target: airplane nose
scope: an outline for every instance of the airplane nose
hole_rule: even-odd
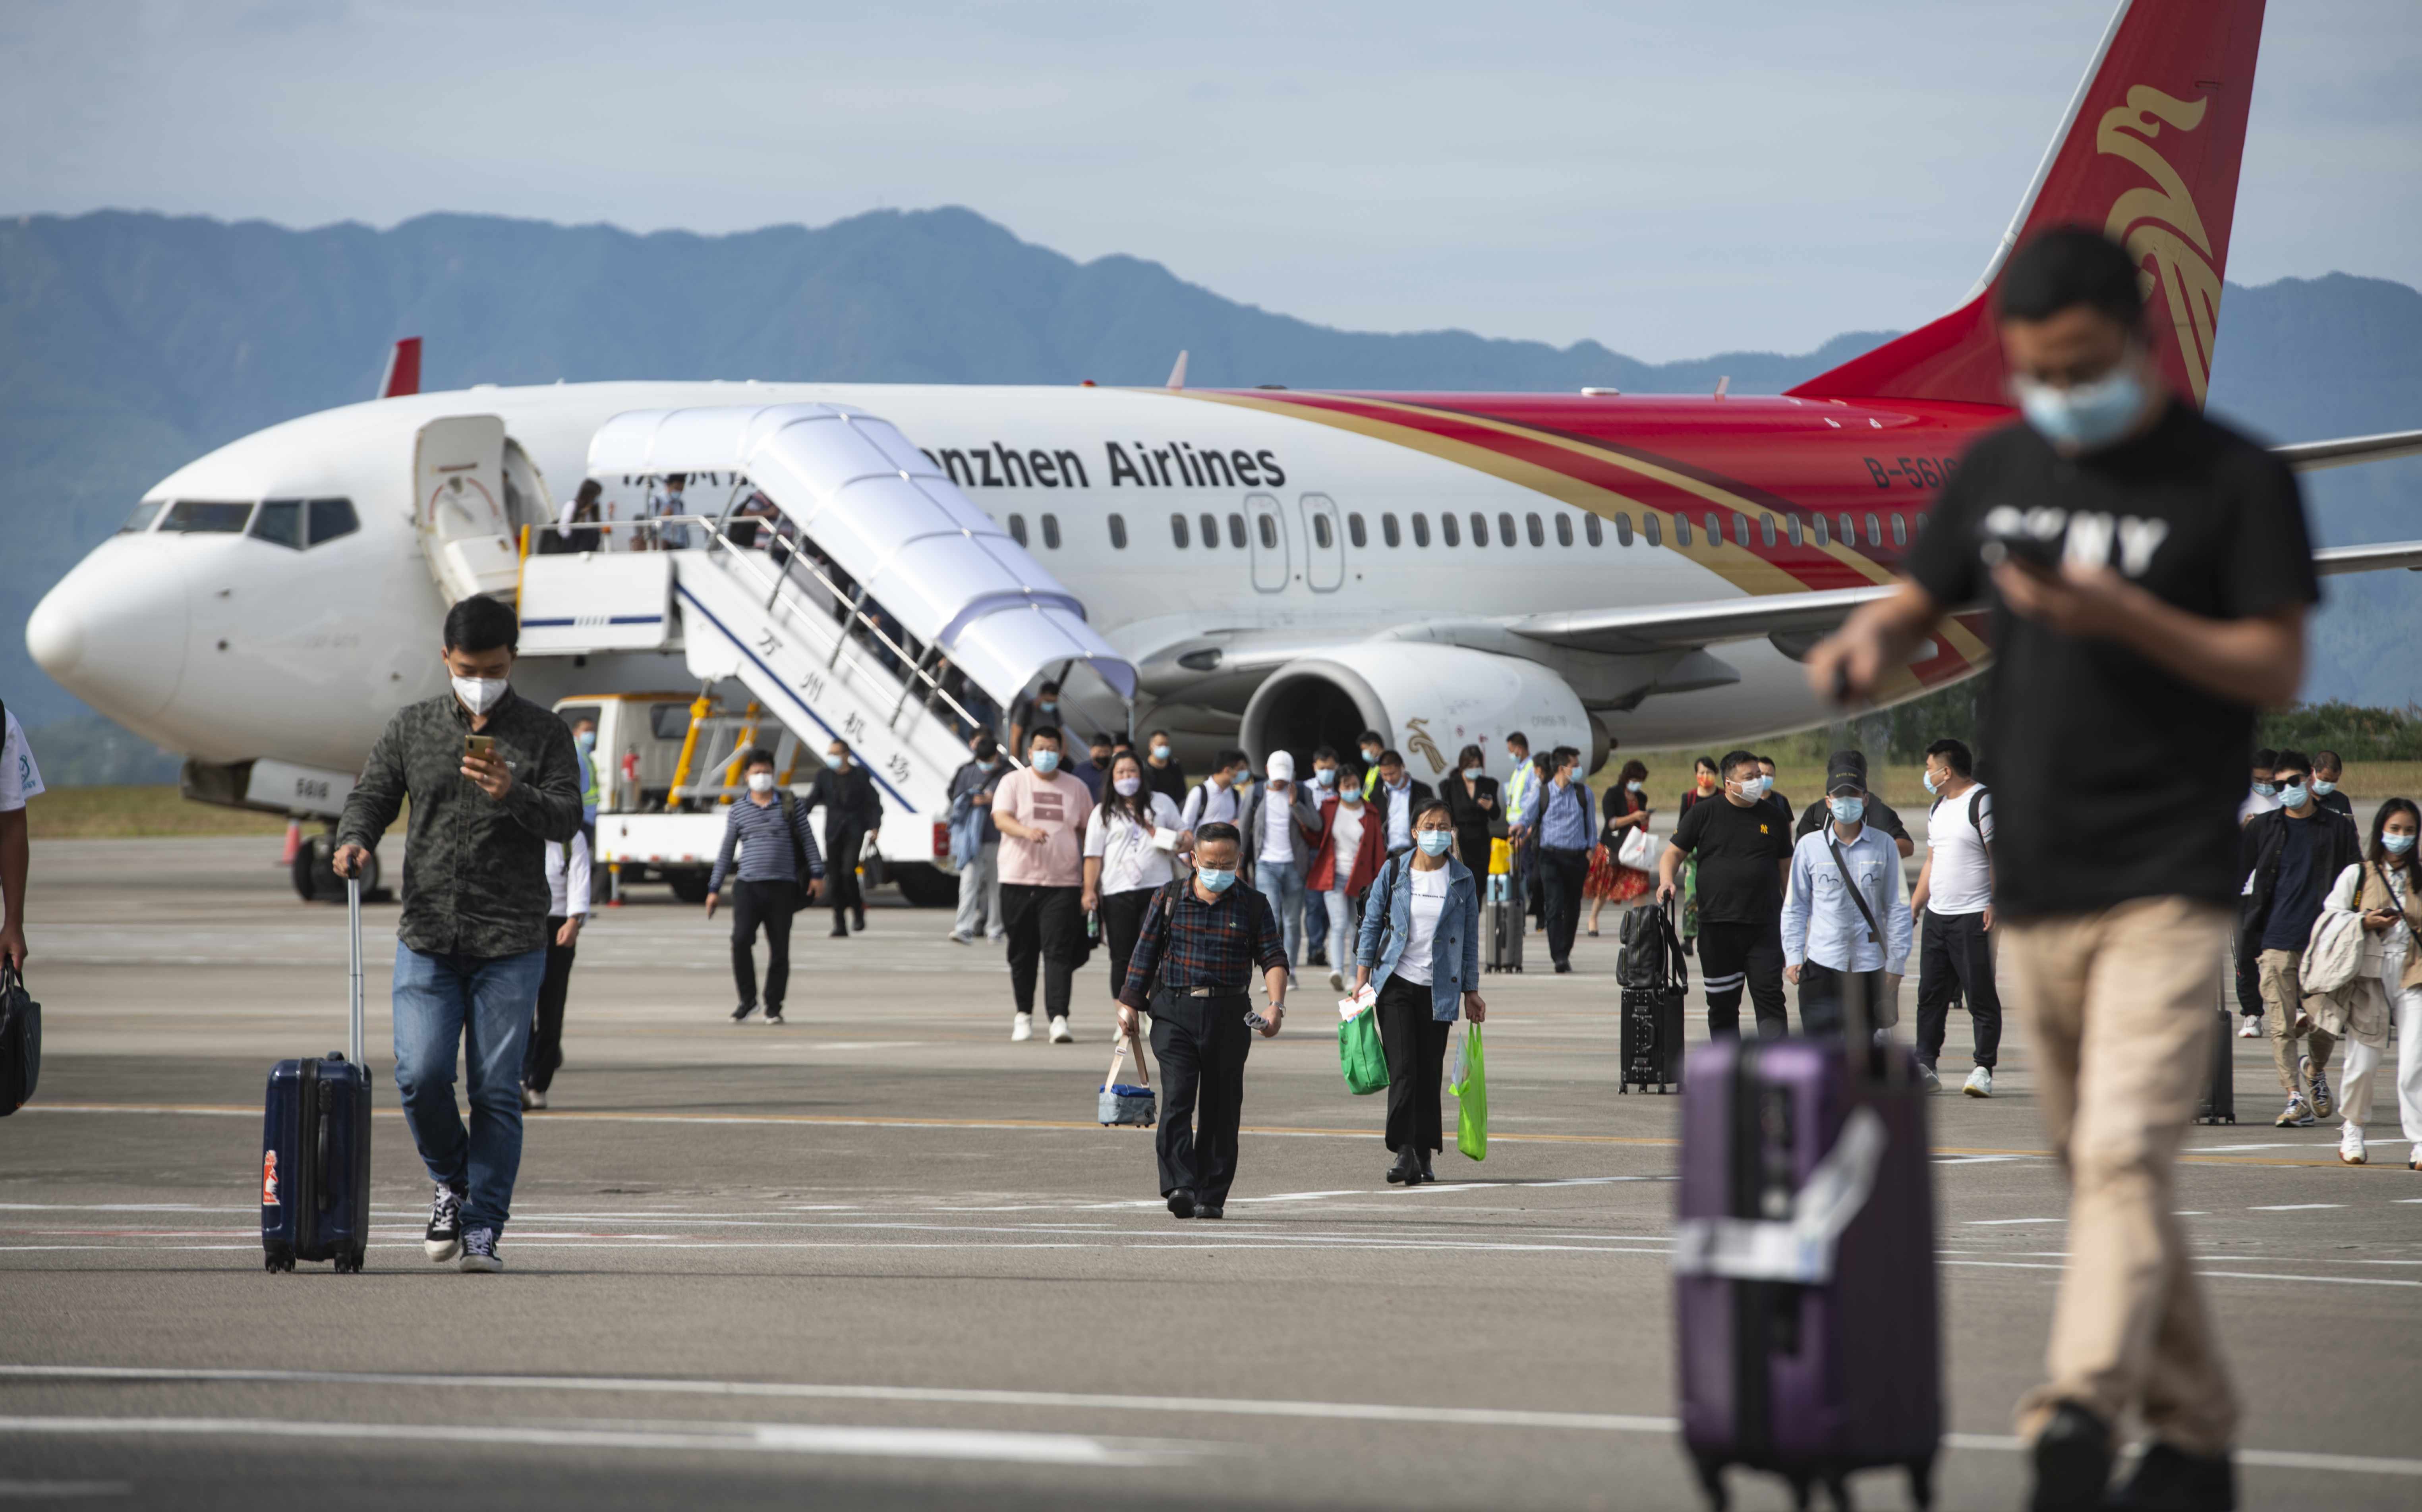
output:
[[[183,543],[123,536],[102,543],[46,594],[27,621],[24,639],[29,654],[47,674],[98,710],[120,720],[140,721],[161,713],[176,693],[184,666],[190,620],[182,571],[170,553]]]

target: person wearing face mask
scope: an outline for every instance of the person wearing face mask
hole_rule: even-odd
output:
[[[1187,794],[1181,810],[1185,829],[1192,831],[1213,823],[1236,823],[1241,815],[1244,798],[1250,780],[1250,760],[1243,750],[1231,748],[1219,750],[1210,776]]]
[[[584,717],[574,721],[572,727],[581,786],[582,815],[584,831],[593,851],[596,817],[600,807],[600,785],[594,755],[597,734],[597,723],[594,718]]]
[[[1365,730],[1358,738],[1358,749],[1360,760],[1360,780],[1366,802],[1371,799],[1378,780],[1378,766],[1385,748],[1385,739],[1378,732]]]
[[[1084,882],[1083,844],[1094,800],[1083,783],[1062,769],[1062,732],[1046,724],[1030,732],[1027,768],[1005,775],[996,788],[991,812],[1003,840],[1000,865],[1009,966],[1015,1006],[1011,1038],[1017,1043],[1030,1038],[1037,970],[1040,964],[1051,1043],[1070,1044],[1074,1037],[1068,1021],[1074,971],[1086,952],[1081,895]]]
[[[2258,814],[2275,810],[2279,805],[2273,774],[2277,754],[2276,750],[2266,748],[2255,751],[2252,761],[2250,782],[2246,795],[2239,807],[2238,818],[2241,826]]]
[[[1827,801],[1831,821],[1826,829],[1801,838],[1795,844],[1781,929],[1786,980],[1798,985],[1802,1033],[1814,1035],[1841,1032],[1845,1027],[1845,994],[1859,990],[1872,1016],[1879,1008],[1888,976],[1895,982],[1904,971],[1912,934],[1912,917],[1901,905],[1898,873],[1901,858],[1889,837],[1863,822],[1867,800],[1865,762],[1860,751],[1836,751],[1828,763]]]
[[[1144,750],[1143,776],[1146,787],[1154,792],[1165,795],[1175,804],[1182,806],[1187,796],[1187,786],[1183,766],[1175,756],[1171,733],[1164,730],[1155,730],[1148,735]]]
[[[1329,965],[1329,983],[1332,989],[1345,990],[1344,971],[1351,959],[1351,940],[1360,922],[1360,901],[1386,858],[1383,825],[1371,820],[1373,806],[1366,801],[1359,784],[1347,780],[1316,795],[1321,816],[1320,836],[1307,877],[1307,896],[1321,898],[1328,930],[1326,958]]]
[[[2353,812],[2351,797],[2338,789],[2344,776],[2344,761],[2336,751],[2322,749],[2314,751],[2311,790],[2317,807],[2336,812],[2352,822]]]
[[[1679,872],[1679,919],[1677,931],[1685,954],[1694,952],[1699,930],[1699,919],[1696,859],[1692,858],[1684,860]],[[1715,757],[1703,755],[1694,761],[1692,787],[1682,793],[1677,808],[1677,815],[1687,815],[1697,803],[1719,796],[1722,790],[1721,777]]]
[[[648,499],[647,512],[653,524],[651,528],[658,550],[686,550],[690,543],[689,526],[679,517],[689,515],[690,508],[684,494],[685,476],[676,473],[664,477],[662,492]]]
[[[832,937],[848,937],[852,921],[860,933],[866,928],[865,906],[857,866],[868,843],[877,838],[882,816],[881,801],[871,773],[856,758],[847,743],[835,737],[828,745],[825,769],[819,772],[802,802],[803,811],[825,811],[825,853],[831,872],[826,892],[833,912]]]
[[[1107,792],[1106,780],[1116,743],[1108,733],[1097,732],[1088,740],[1088,758],[1072,765],[1071,774],[1084,783],[1099,804]]]
[[[1057,728],[1061,723],[1061,685],[1055,681],[1045,681],[1039,685],[1030,699],[1022,699],[1013,703],[1008,748],[1014,751],[1025,749],[1030,741],[1032,731],[1039,726],[1047,725]]]
[[[1242,803],[1237,826],[1245,837],[1244,877],[1270,903],[1281,926],[1293,985],[1293,969],[1300,958],[1303,935],[1304,881],[1310,871],[1312,849],[1319,842],[1320,810],[1296,780],[1294,755],[1281,749],[1270,754],[1266,763],[1266,780],[1250,791]]]
[[[735,1024],[747,1020],[760,1003],[752,950],[761,927],[769,949],[763,1000],[765,1023],[781,1025],[790,967],[790,943],[794,915],[803,903],[812,902],[827,873],[804,805],[778,788],[773,752],[754,748],[742,757],[747,794],[727,807],[727,828],[710,879],[704,911],[712,919],[730,882],[732,905],[731,963],[740,1002],[731,1016]]]
[[[1307,874],[1303,912],[1304,964],[1313,967],[1336,969],[1344,963],[1328,950],[1330,927],[1329,893],[1312,887]],[[1304,796],[1324,818],[1333,811],[1340,784],[1339,758],[1334,748],[1323,745],[1313,750],[1312,777]],[[1313,834],[1313,864],[1316,865],[1320,832]]]
[[[2257,959],[2277,1075],[2288,1103],[2274,1122],[2277,1126],[2309,1126],[2335,1110],[2326,1070],[2336,1036],[2318,1025],[2301,982],[2303,954],[2332,884],[2360,858],[2360,839],[2350,819],[2319,807],[2310,793],[2311,760],[2298,750],[2281,749],[2273,765],[2282,808],[2257,816],[2242,827],[2241,856],[2245,876],[2241,903],[2238,955]]]
[[[963,945],[970,944],[979,929],[997,941],[1007,932],[1002,917],[999,863],[1001,838],[990,811],[1003,760],[998,745],[988,732],[978,731],[970,739],[971,759],[961,766],[952,779],[950,829],[952,858],[959,875],[959,903],[950,939]]]
[[[2237,810],[2241,827],[2259,814],[2278,808],[2277,786],[2273,780],[2277,750],[2266,748],[2254,751],[2248,792]],[[2264,1015],[2259,983],[2258,961],[2255,956],[2239,956],[2235,961],[2236,992],[2242,1020],[2238,1037],[2261,1038]]]
[[[1181,837],[1179,810],[1167,795],[1146,786],[1141,764],[1132,751],[1112,758],[1108,774],[1109,793],[1085,821],[1080,906],[1088,913],[1098,911],[1110,962],[1110,997],[1118,1000],[1147,906],[1157,890],[1174,879],[1173,856]]]
[[[1455,856],[1451,808],[1440,798],[1423,802],[1414,817],[1415,847],[1387,861],[1373,884],[1357,939],[1355,994],[1376,978],[1380,988],[1374,1007],[1390,1070],[1385,1143],[1395,1157],[1387,1180],[1411,1187],[1435,1180],[1431,1156],[1442,1147],[1441,1079],[1445,1047],[1459,1011],[1476,1024],[1486,1020],[1486,1002],[1476,989],[1479,979],[1479,889],[1471,871]]]
[[[1789,820],[1795,811],[1790,800],[1776,790],[1777,764],[1771,757],[1761,754],[1756,758],[1765,788],[1765,798]]]
[[[1906,859],[1914,854],[1915,844],[1903,821],[1893,807],[1878,795],[1870,793],[1865,795],[1864,823],[1868,827],[1879,830],[1893,842],[1900,857]],[[1794,842],[1817,832],[1832,822],[1829,799],[1821,798],[1800,811],[1793,836]],[[1787,812],[1792,811],[1787,798],[1779,805]],[[1761,771],[1765,774],[1768,764],[1761,757]]]
[[[1644,791],[1649,772],[1644,763],[1632,760],[1627,762],[1601,799],[1602,820],[1596,843],[1590,857],[1583,890],[1592,905],[1586,933],[1596,937],[1602,909],[1611,901],[1624,907],[1652,892],[1656,881],[1647,872],[1621,865],[1618,858],[1623,843],[1633,830],[1647,828],[1651,813]]]
[[[1492,826],[1502,823],[1499,782],[1484,774],[1484,758],[1479,745],[1465,745],[1458,754],[1456,770],[1447,776],[1439,786],[1439,796],[1448,803],[1460,855],[1477,858],[1485,867]]]
[[[1570,953],[1578,926],[1596,821],[1594,799],[1578,776],[1579,751],[1572,747],[1558,747],[1549,753],[1551,775],[1542,791],[1536,843],[1545,896],[1543,914],[1554,973],[1568,974],[1571,970]]]
[[[1973,777],[1973,757],[1963,742],[1945,738],[1927,748],[1924,781],[1935,800],[1928,818],[1928,854],[1911,896],[1910,912],[1919,927],[1920,970],[1917,1009],[1919,1078],[1929,1092],[1941,1088],[1937,1066],[1954,1000],[1964,995],[1973,1025],[1973,1068],[1961,1090],[1970,1096],[1990,1096],[2001,1032],[2002,1014],[1992,953],[1992,854],[1995,822],[1990,793]]]
[[[435,1189],[423,1246],[430,1260],[478,1272],[502,1269],[496,1243],[508,1218],[522,1149],[521,1076],[545,965],[552,894],[544,868],[547,843],[568,843],[581,831],[580,783],[572,733],[553,713],[514,694],[510,685],[519,627],[511,607],[480,595],[457,603],[445,617],[441,648],[450,691],[399,710],[376,742],[338,825],[333,866],[339,876],[354,876],[408,799],[410,808],[392,992],[396,1079],[404,1115]],[[453,1094],[458,1050],[464,1067],[471,1115],[467,1132]]]
[[[1892,685],[1948,611],[1986,605],[1997,668],[1977,697],[1996,758],[1995,926],[2004,980],[2027,1029],[2040,1107],[2071,1187],[2068,1249],[2047,1354],[2047,1378],[2021,1405],[2039,1508],[2103,1505],[2122,1420],[2140,1412],[2153,1440],[2116,1499],[2129,1505],[2225,1506],[2235,1502],[2232,1447],[2240,1414],[2177,1213],[2172,1169],[2207,1079],[2220,964],[2244,874],[2234,823],[2258,709],[2293,700],[2304,670],[2305,618],[2320,593],[2297,478],[2282,460],[2167,391],[2154,344],[2175,340],[2167,307],[2148,323],[2139,257],[2094,229],[2068,227],[2030,238],[2001,268],[1994,318],[2021,421],[1979,439],[1943,485],[1892,594],[1859,608],[1803,665],[1819,697],[1864,701]]]
[[[1659,904],[1669,904],[1678,892],[1678,874],[1686,858],[1696,860],[1700,912],[1699,951],[1710,1035],[1738,1035],[1740,1000],[1745,987],[1752,997],[1758,1033],[1769,1038],[1787,1032],[1780,927],[1783,886],[1792,857],[1787,823],[1765,802],[1765,788],[1754,754],[1738,749],[1722,758],[1722,799],[1696,803],[1680,820],[1659,860]]]
[[[1238,878],[1243,838],[1235,825],[1215,821],[1196,835],[1193,874],[1156,891],[1127,969],[1116,1017],[1120,1033],[1132,1032],[1139,1011],[1152,1014],[1152,1047],[1163,1073],[1163,1101],[1156,1141],[1160,1192],[1176,1219],[1219,1220],[1236,1175],[1244,1068],[1255,1029],[1265,1038],[1276,1036],[1283,1023],[1287,971],[1278,923],[1262,895]],[[1269,1007],[1257,1025],[1250,1018],[1250,973],[1258,967],[1263,975]]]
[[[1427,785],[1410,777],[1401,754],[1392,748],[1382,751],[1377,770],[1378,780],[1369,797],[1376,820],[1382,827],[1389,855],[1401,855],[1414,847],[1415,817],[1435,796]]]
[[[2347,1048],[2341,1104],[2340,1160],[2353,1166],[2368,1163],[2367,1135],[2375,1077],[2385,1056],[2388,1029],[2394,1020],[2399,1039],[2395,1092],[2411,1169],[2422,1170],[2422,951],[2415,950],[2416,929],[2422,929],[2422,896],[2414,854],[2417,833],[2422,833],[2422,809],[2405,798],[2389,798],[2378,810],[2367,856],[2338,874],[2324,906],[2334,912],[2360,914],[2364,937],[2356,975],[2343,989],[2314,998],[2320,1027],[2343,1038]]]

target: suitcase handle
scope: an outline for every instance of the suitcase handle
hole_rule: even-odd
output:
[[[362,892],[359,870],[356,866],[354,875],[348,877],[348,921],[350,953],[348,1055],[352,1063],[357,1066],[364,1064],[364,1019],[363,949],[361,913]]]

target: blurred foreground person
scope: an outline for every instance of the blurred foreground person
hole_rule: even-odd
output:
[[[2033,1508],[2232,1508],[2239,1408],[2176,1214],[2172,1166],[2205,1084],[2219,983],[2240,885],[2237,824],[2258,708],[2293,699],[2304,669],[2305,614],[2319,595],[2298,486],[2285,464],[2166,391],[2148,335],[2135,259],[2098,232],[2068,228],[2040,235],[2011,258],[2003,276],[1998,327],[2024,421],[1979,440],[1945,486],[1894,596],[1861,609],[1806,662],[1819,693],[1862,700],[1883,689],[1949,609],[1989,603],[1997,664],[1979,706],[1998,778],[1994,928],[2034,1051],[2044,1117],[2072,1183],[2068,1241],[2042,1384],[2022,1401],[2018,1427],[2033,1442]],[[2152,1439],[2126,1487],[2109,1489],[2117,1425],[2137,1411]]]

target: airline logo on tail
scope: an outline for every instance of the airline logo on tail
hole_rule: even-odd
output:
[[[2124,104],[2105,111],[2097,127],[2097,152],[2117,156],[2144,170],[2156,186],[2129,189],[2115,201],[2104,225],[2107,235],[2120,242],[2140,263],[2152,263],[2142,274],[2148,301],[2157,284],[2165,295],[2184,368],[2197,405],[2203,403],[2211,363],[2222,289],[2222,277],[2212,265],[2210,238],[2183,179],[2152,145],[2165,123],[2184,133],[2195,130],[2207,113],[2208,98],[2183,102],[2147,85],[2130,88]]]

